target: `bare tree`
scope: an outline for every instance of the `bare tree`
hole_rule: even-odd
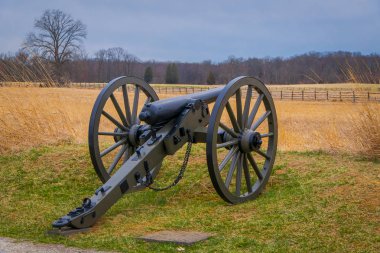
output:
[[[25,47],[31,49],[43,58],[53,61],[57,77],[60,82],[62,82],[62,68],[63,64],[71,59],[80,49],[81,42],[87,36],[86,27],[80,20],[75,20],[69,15],[59,10],[46,10],[40,18],[35,20],[34,27],[38,29],[38,33],[31,32],[26,38]]]

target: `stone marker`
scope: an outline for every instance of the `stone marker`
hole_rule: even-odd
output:
[[[171,242],[179,244],[188,245],[190,245],[194,243],[208,239],[213,234],[201,232],[176,231],[158,231],[160,232],[156,232],[139,237],[137,238],[142,239],[147,241],[158,242]]]

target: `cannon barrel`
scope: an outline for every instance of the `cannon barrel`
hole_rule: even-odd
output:
[[[139,119],[151,125],[154,125],[169,121],[183,111],[184,107],[192,100],[201,100],[208,104],[214,102],[224,87],[220,87],[206,91],[177,97],[160,100],[150,103],[146,104],[139,115]]]

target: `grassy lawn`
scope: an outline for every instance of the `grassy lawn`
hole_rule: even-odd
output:
[[[47,236],[46,232],[51,226],[51,222],[80,204],[83,198],[91,195],[100,184],[92,168],[86,146],[82,145],[65,144],[58,146],[42,147],[12,155],[0,155],[0,187],[1,191],[0,204],[0,236],[4,236],[48,243],[59,243],[71,246],[128,252],[168,251],[175,252],[179,246],[168,243],[164,244],[148,243],[134,238],[152,231],[169,230],[192,230],[210,232],[216,236],[204,242],[184,247],[186,252],[311,252],[380,252],[380,165],[379,161],[366,160],[359,157],[339,154],[333,155],[320,152],[278,152],[275,169],[265,191],[257,200],[238,205],[229,205],[219,198],[211,185],[206,166],[204,145],[195,145],[192,151],[192,156],[184,178],[178,186],[167,191],[158,193],[147,190],[126,196],[117,203],[96,225],[89,233],[73,235],[69,237]],[[167,160],[164,166],[162,180],[169,179],[167,174],[176,171],[183,153]]]

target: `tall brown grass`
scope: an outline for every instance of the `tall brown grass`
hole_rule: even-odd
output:
[[[56,86],[53,76],[54,76],[51,64],[47,61],[38,56],[32,52],[24,48],[24,51],[20,51],[15,57],[11,57],[7,59],[0,59],[0,81],[6,82],[7,84],[18,83],[18,84],[22,83],[25,85],[37,85],[41,87],[49,87]]]
[[[0,153],[12,152],[40,145],[52,144],[63,141],[68,141],[76,143],[87,143],[87,136],[88,122],[94,101],[100,91],[68,88],[11,88],[5,87],[0,89]],[[359,153],[368,156],[380,156],[379,150],[380,144],[379,138],[380,128],[380,122],[379,118],[380,104],[376,103],[367,105],[355,103],[276,101],[276,106],[279,125],[279,149],[300,151],[311,150],[322,150],[333,152]],[[171,97],[176,95],[160,95],[161,98]]]
[[[364,156],[371,158],[375,157],[380,158],[380,111],[378,107],[374,104],[362,104],[360,110],[361,117],[357,118],[351,116],[352,121],[351,123],[354,131],[348,133],[348,137],[356,140],[356,144],[358,147],[358,151]]]
[[[380,74],[379,76],[380,68],[380,62],[376,61],[371,63],[368,63],[360,59],[355,59],[350,61],[347,58],[344,63],[340,67],[341,73],[343,74],[344,78],[343,82],[363,83],[367,83],[378,84],[380,83]]]

